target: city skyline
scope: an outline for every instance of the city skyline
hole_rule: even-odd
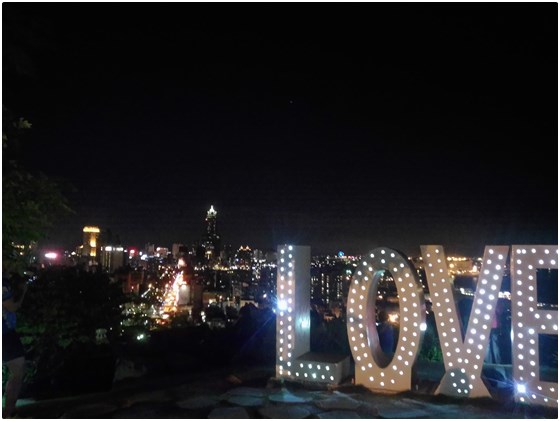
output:
[[[65,192],[75,213],[53,228],[42,244],[69,248],[80,243],[82,227],[92,225],[111,230],[126,245],[189,243],[202,239],[205,214],[212,204],[218,213],[217,229],[225,243],[264,249],[287,243],[310,245],[314,254],[342,251],[360,255],[380,245],[418,256],[421,244],[441,244],[451,253],[480,256],[486,244],[558,244],[557,78],[557,5],[384,5],[370,4],[306,6],[300,5],[122,5],[8,4],[3,5],[4,105],[16,117],[27,118],[33,126],[21,145],[21,162],[75,187]]]

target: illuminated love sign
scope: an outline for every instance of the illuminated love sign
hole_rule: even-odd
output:
[[[415,268],[406,256],[393,249],[382,247],[374,250],[359,263],[352,278],[347,303],[347,326],[348,338],[355,364],[355,382],[371,389],[398,392],[410,390],[413,366],[426,328],[424,293]],[[435,393],[459,397],[489,397],[490,393],[481,379],[483,361],[488,347],[492,322],[509,250],[509,246],[486,246],[472,308],[464,338],[461,332],[460,317],[453,295],[453,285],[449,276],[443,246],[428,245],[421,248],[434,313],[446,371]],[[512,303],[513,377],[516,401],[533,403],[554,407],[558,406],[557,383],[539,381],[539,334],[558,335],[558,318],[556,310],[539,310],[537,306],[536,269],[558,269],[558,246],[514,246],[511,253]],[[278,378],[338,384],[349,372],[349,361],[310,353],[310,248],[305,246],[282,245],[278,247],[277,295],[278,299],[277,330],[277,355],[276,374]],[[401,320],[399,338],[395,353],[391,358],[382,351],[375,322],[377,285],[385,270],[391,273],[397,288]]]

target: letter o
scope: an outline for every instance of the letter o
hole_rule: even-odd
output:
[[[381,247],[374,250],[358,264],[352,278],[347,301],[347,328],[349,343],[355,363],[355,382],[371,389],[381,389],[395,391],[406,391],[411,389],[412,368],[421,343],[423,332],[421,327],[425,325],[425,314],[424,293],[415,268],[404,254],[389,248]],[[381,350],[375,320],[377,284],[384,270],[391,272],[397,288],[400,311],[400,330],[398,344],[392,360]]]

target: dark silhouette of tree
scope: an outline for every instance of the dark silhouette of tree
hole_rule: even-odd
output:
[[[15,249],[16,245],[27,246],[45,237],[48,231],[57,219],[68,213],[72,212],[64,195],[58,183],[48,178],[44,174],[31,172],[21,166],[17,154],[19,139],[19,133],[30,129],[31,125],[27,120],[21,118],[16,120],[12,118],[4,107],[3,112],[2,213],[2,258],[4,271],[22,271],[29,256],[20,254],[21,249]]]
[[[56,220],[71,211],[67,201],[62,192],[61,182],[50,179],[38,171],[32,171],[24,166],[25,142],[24,136],[28,136],[32,125],[27,119],[16,114],[10,107],[3,104],[2,111],[2,250],[3,271],[24,271],[29,256],[19,254],[22,249],[16,249],[14,245],[27,246],[45,237]],[[52,52],[53,45],[48,22],[43,20],[37,13],[32,14],[30,8],[13,5],[3,9],[3,48],[3,68],[6,91],[4,97],[10,101],[25,103],[26,93],[32,86],[38,75],[38,70],[35,66],[33,57],[42,52],[42,54]]]
[[[108,344],[104,350],[98,344],[98,329],[105,329],[108,341],[115,342],[120,332],[122,316],[121,306],[125,300],[121,285],[111,281],[106,274],[85,272],[71,267],[55,266],[42,271],[34,282],[30,284],[18,318],[18,328],[34,373],[30,381],[40,384],[44,387],[52,387],[52,381],[58,377],[63,369],[77,359],[84,357],[97,355],[101,350],[110,357],[112,352]]]
[[[239,318],[235,324],[230,330],[230,334],[228,338],[234,352],[233,359],[234,362],[252,362],[269,363],[274,362],[276,351],[276,316],[270,308],[266,308],[260,309],[252,304],[246,304],[239,310]]]
[[[219,306],[215,305],[209,305],[205,310],[206,314],[206,318],[207,320],[218,319],[225,319],[226,317],[225,313],[224,312]]]

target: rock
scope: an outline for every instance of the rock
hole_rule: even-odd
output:
[[[309,411],[303,408],[296,406],[287,405],[285,406],[270,406],[259,409],[259,412],[263,417],[273,419],[300,419],[308,417],[311,413]]]
[[[224,408],[215,408],[208,416],[208,418],[213,419],[246,419],[251,418],[247,412],[244,408],[240,407],[226,407]]]
[[[336,410],[334,411],[324,412],[317,415],[319,419],[357,419],[361,418],[356,412],[352,411],[344,411]]]

